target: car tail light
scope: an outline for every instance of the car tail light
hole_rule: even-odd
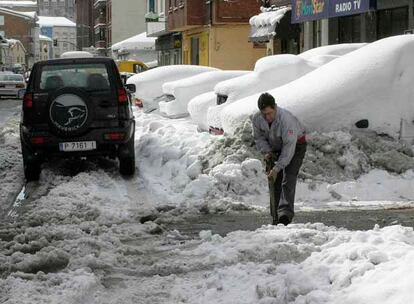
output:
[[[135,105],[138,107],[142,108],[143,106],[143,101],[140,99],[136,98],[135,101]]]
[[[108,141],[117,141],[124,140],[126,135],[125,133],[121,132],[113,132],[115,133],[110,133],[104,134],[104,139]]]
[[[126,104],[128,102],[128,98],[127,93],[125,89],[126,88],[122,88],[118,89],[118,103],[121,104]]]
[[[32,137],[31,139],[31,143],[34,145],[40,145],[45,143],[45,139],[46,138],[42,137],[38,136],[40,137]]]
[[[32,93],[28,93],[24,95],[23,101],[23,105],[25,109],[31,109],[33,106],[33,95]]]
[[[222,135],[224,134],[224,130],[220,128],[218,128],[210,127],[209,129],[209,133],[215,135]]]

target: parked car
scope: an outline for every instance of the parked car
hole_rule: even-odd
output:
[[[0,76],[0,97],[22,98],[26,87],[26,83],[24,78],[23,75],[10,73],[1,73]]]
[[[128,84],[134,84],[136,87],[136,92],[133,97],[135,103],[142,104],[145,111],[150,111],[158,109],[159,98],[163,95],[162,85],[167,82],[183,79],[203,73],[213,71],[217,71],[217,69],[203,66],[183,65],[173,65],[169,66],[158,67],[135,75],[126,80]]]
[[[280,106],[287,109],[300,119],[310,132],[357,131],[371,132],[405,140],[412,144],[414,140],[414,106],[412,100],[414,93],[414,88],[411,84],[414,77],[414,64],[412,58],[412,54],[414,50],[414,35],[401,35],[379,40],[347,54],[324,66],[288,84],[269,91],[275,98]],[[258,111],[257,106],[257,101],[260,94],[256,94],[234,102],[224,108],[220,115],[220,120],[225,132],[231,134],[243,123]]]
[[[23,98],[22,117],[20,125],[20,134],[25,177],[29,181],[38,180],[41,170],[41,164],[54,157],[61,158],[100,156],[106,156],[119,159],[119,170],[122,175],[132,175],[135,170],[135,155],[134,144],[135,124],[131,104],[128,98],[127,90],[123,85],[118,70],[114,61],[108,58],[71,58],[51,60],[35,63],[33,67],[26,93]],[[128,88],[132,93],[135,87],[129,84]]]
[[[172,118],[186,116],[188,115],[188,105],[191,99],[199,95],[213,90],[216,84],[222,81],[244,75],[248,73],[248,71],[211,71],[187,78],[171,82],[164,83],[162,88],[164,94],[162,98],[160,98],[159,106],[161,114]]]

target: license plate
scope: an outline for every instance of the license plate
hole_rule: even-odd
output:
[[[87,151],[96,149],[96,141],[87,141],[83,142],[70,142],[60,143],[59,145],[60,151],[68,152],[77,151]]]

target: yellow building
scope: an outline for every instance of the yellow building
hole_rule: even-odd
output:
[[[174,1],[170,1],[171,5],[168,18],[169,26],[169,31],[182,32],[182,49],[183,63],[188,64],[209,66],[227,70],[252,70],[256,61],[260,58],[266,55],[266,49],[264,45],[250,43],[248,39],[250,32],[249,18],[254,15],[259,11],[259,3],[255,0],[246,0],[242,2],[232,2],[210,1],[209,4],[201,0],[183,1],[178,7],[174,7]]]
[[[186,64],[196,64],[214,67],[227,70],[252,70],[256,61],[265,55],[266,49],[260,46],[258,47],[249,42],[248,38],[250,31],[250,26],[245,24],[228,24],[224,25],[216,25],[194,29],[183,32],[183,62]]]

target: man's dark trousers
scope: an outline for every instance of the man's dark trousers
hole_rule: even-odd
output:
[[[291,161],[287,167],[278,173],[276,180],[272,179],[269,179],[270,209],[273,220],[273,224],[277,224],[280,217],[286,215],[290,221],[293,219],[294,213],[294,205],[297,177],[305,155],[307,146],[307,143],[299,144],[296,145],[295,153]],[[268,172],[273,168],[275,160],[277,162],[277,156],[270,161],[266,163],[266,171]]]

